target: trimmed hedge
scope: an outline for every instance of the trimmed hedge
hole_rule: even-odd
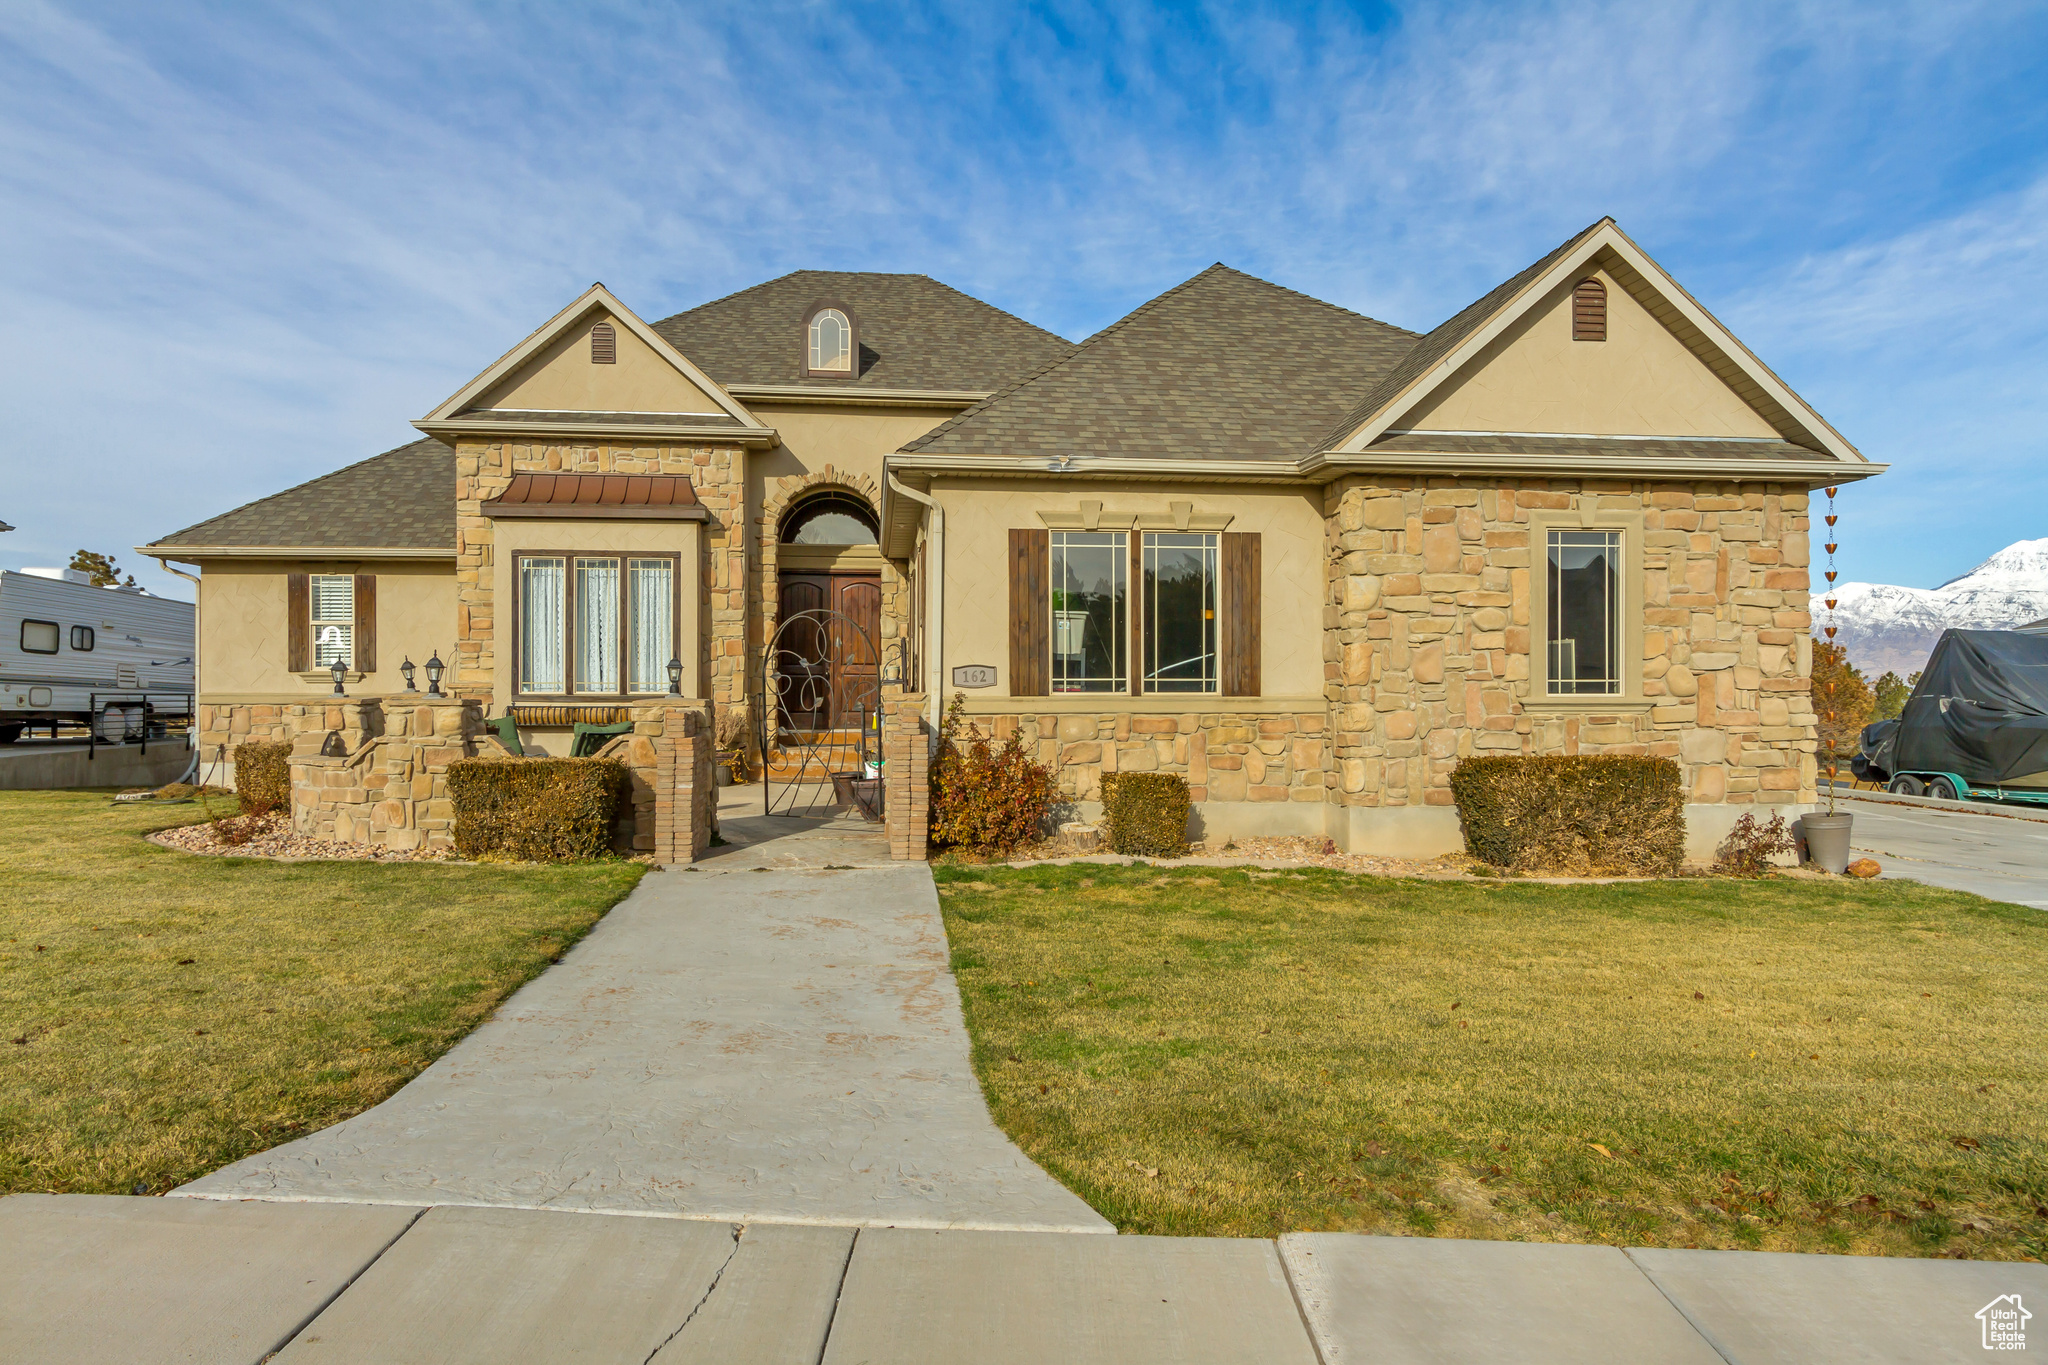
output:
[[[1681,769],[1672,759],[1617,755],[1486,756],[1463,759],[1452,772],[1451,785],[1471,855],[1490,865],[1521,872],[1671,874],[1679,870],[1685,845],[1684,793]]]
[[[465,857],[493,856],[527,861],[548,862],[598,858],[610,852],[613,822],[628,769],[611,758],[535,758],[459,759],[449,765],[447,783],[455,814],[454,840],[457,851]]]
[[[1180,857],[1187,851],[1186,831],[1192,803],[1185,778],[1175,773],[1131,772],[1105,775],[1101,778],[1104,840],[1114,852],[1135,856]]]
[[[289,760],[293,745],[288,741],[256,741],[242,744],[235,750],[234,759],[236,793],[243,815],[260,815],[275,811],[288,811],[291,803],[291,777]]]

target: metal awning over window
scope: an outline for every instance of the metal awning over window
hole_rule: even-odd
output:
[[[482,515],[496,519],[562,517],[592,520],[655,519],[708,521],[709,513],[696,499],[691,482],[687,477],[663,475],[616,475],[534,474],[518,473],[500,496],[481,504]]]

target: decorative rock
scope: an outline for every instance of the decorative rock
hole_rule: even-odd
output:
[[[1848,875],[1860,878],[1876,878],[1882,870],[1880,864],[1871,858],[1860,858],[1848,864],[1845,870]]]

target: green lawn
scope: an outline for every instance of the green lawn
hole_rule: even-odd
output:
[[[105,792],[0,792],[0,1192],[155,1192],[361,1111],[389,1095],[483,1020],[509,992],[542,970],[636,884],[644,868],[625,863],[538,867],[332,862],[294,864],[185,855],[146,842],[145,832],[202,818],[200,807],[113,808]]]
[[[1352,1230],[1534,1240],[2043,1259],[2048,1251],[2048,922],[2041,913],[1906,883],[1680,881],[1572,886],[1379,880],[1318,871],[1286,873],[1074,866],[1025,869],[946,867],[936,871],[979,1075],[997,1121],[1039,1162],[1127,1232],[1266,1236],[1294,1230]]]

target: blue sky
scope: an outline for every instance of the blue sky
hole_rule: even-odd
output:
[[[1216,260],[1416,330],[1430,326],[1606,212],[1869,455],[1894,470],[1843,495],[1845,576],[1930,587],[2048,528],[2048,8],[2037,4],[1325,6],[511,5],[91,5],[12,0],[0,12],[0,393],[7,413],[0,564],[61,563],[73,548],[126,548],[415,437],[408,425],[597,278],[651,319],[799,267],[922,271],[1076,339]],[[142,560],[137,576],[159,591],[185,588]]]

